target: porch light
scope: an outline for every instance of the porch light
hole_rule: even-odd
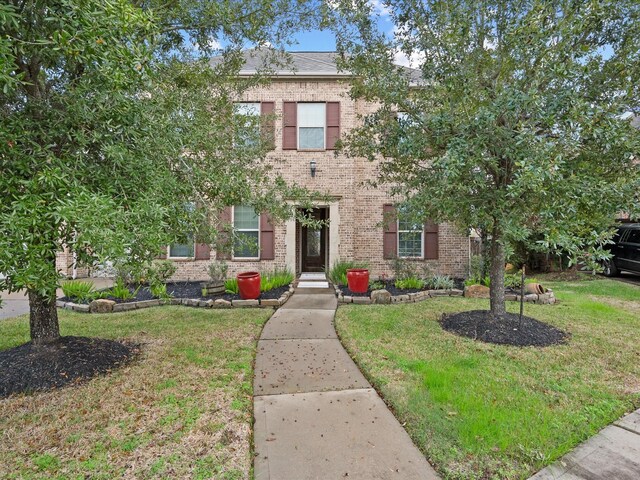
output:
[[[315,159],[312,159],[310,162],[310,171],[312,179],[314,176],[315,178],[315,176],[317,169],[317,163]]]

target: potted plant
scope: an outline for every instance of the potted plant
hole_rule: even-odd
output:
[[[349,290],[355,293],[366,293],[368,289],[369,283],[369,273],[368,269],[360,268],[353,269],[347,269],[347,281]]]
[[[245,300],[252,299],[257,299],[260,295],[260,288],[261,280],[259,272],[253,271],[242,272],[237,275],[238,286],[241,299]]]
[[[224,281],[225,281],[228,269],[226,262],[213,262],[209,265],[208,272],[211,281],[204,282],[201,284],[203,296],[221,294],[225,292],[225,286]]]

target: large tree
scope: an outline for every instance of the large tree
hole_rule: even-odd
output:
[[[0,192],[0,270],[6,277],[0,281],[0,290],[27,290],[30,303],[31,338],[35,344],[53,341],[60,336],[54,295],[60,279],[55,263],[56,253],[66,246],[73,250],[82,264],[93,264],[101,260],[125,257],[135,263],[152,259],[167,244],[195,233],[201,241],[212,241],[216,232],[209,215],[227,205],[241,202],[285,216],[283,197],[296,194],[287,189],[263,161],[270,139],[233,143],[256,131],[256,121],[234,115],[233,102],[244,90],[266,79],[260,75],[244,80],[238,78],[243,47],[261,45],[282,46],[296,26],[303,27],[315,21],[315,7],[311,2],[282,0],[181,1],[15,0],[0,7]],[[214,65],[208,61],[214,50],[221,55]]]
[[[543,237],[538,246],[568,251],[574,261],[595,262],[604,258],[603,248],[611,234],[613,220],[618,212],[638,209],[639,170],[633,159],[639,152],[639,135],[624,118],[640,109],[640,4],[635,0],[574,0],[492,1],[382,0],[375,9],[393,23],[393,35],[378,30],[379,22],[369,2],[348,0],[334,4],[343,21],[338,44],[344,54],[342,66],[355,74],[351,95],[377,103],[378,107],[345,142],[348,153],[383,159],[379,177],[404,199],[418,217],[454,222],[463,230],[481,227],[489,238],[491,311],[495,317],[505,314],[504,287],[505,251],[514,240],[526,241],[535,232]],[[396,66],[397,58],[412,59],[415,71]]]

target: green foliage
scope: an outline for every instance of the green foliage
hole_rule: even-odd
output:
[[[522,273],[515,273],[513,274],[505,274],[505,288],[510,288],[515,290],[519,290],[522,286]]]
[[[163,260],[161,261],[157,261],[152,263],[148,269],[146,275],[147,280],[150,284],[153,283],[162,283],[166,282],[169,278],[173,276],[177,270],[175,263],[169,260]]]
[[[424,263],[397,257],[391,261],[390,265],[394,274],[395,279],[418,278],[425,278],[431,275],[431,271],[429,265]]]
[[[369,289],[371,290],[375,290],[384,289],[386,285],[381,281],[370,281],[369,284]]]
[[[430,279],[426,281],[427,286],[432,289],[436,290],[445,289],[453,289],[455,284],[453,279],[449,276],[445,275],[433,275]]]
[[[74,280],[70,281],[66,281],[61,284],[61,288],[65,297],[82,302],[86,302],[92,300],[96,297],[96,293],[93,281],[87,281]]]
[[[395,283],[395,287],[399,289],[421,289],[425,287],[425,283],[422,279],[415,277],[404,277],[406,278],[396,279]]]
[[[163,283],[151,283],[149,287],[149,291],[154,297],[162,299],[168,299],[172,297],[167,291],[167,285]]]
[[[227,275],[228,269],[228,264],[224,261],[212,261],[208,268],[208,272],[209,276],[213,282],[221,282],[225,280]]]
[[[326,274],[331,283],[335,285],[347,285],[347,270],[351,269],[362,268],[368,268],[366,264],[361,262],[349,261],[336,261]]]
[[[116,279],[114,285],[108,290],[108,294],[113,297],[122,300],[130,300],[134,298],[137,294],[138,290],[140,286],[132,293],[126,283],[125,283],[120,279]]]
[[[232,278],[234,279],[228,279],[224,281],[225,289],[226,293],[233,294],[239,294],[239,289],[238,282],[236,278]]]
[[[291,271],[285,268],[286,269],[274,269],[273,271],[262,273],[261,276],[260,291],[265,292],[273,289],[291,284],[294,280],[294,276]]]
[[[351,96],[378,104],[378,108],[366,116],[363,126],[352,130],[344,140],[344,150],[351,155],[383,160],[377,182],[388,185],[392,193],[406,200],[407,207],[416,217],[453,222],[464,233],[475,227],[486,235],[494,276],[491,287],[501,289],[505,254],[514,242],[527,241],[541,251],[564,251],[573,263],[580,261],[593,266],[607,255],[603,248],[612,233],[612,221],[620,210],[640,213],[640,166],[632,160],[640,149],[640,133],[623,114],[640,111],[640,11],[635,0],[615,0],[575,2],[511,2],[501,1],[445,2],[426,0],[417,8],[413,0],[383,2],[397,33],[392,38],[378,31],[378,22],[371,20],[374,6],[342,0],[335,6],[347,28],[337,28],[340,67],[353,73]],[[413,73],[396,66],[393,51],[415,59]],[[406,112],[406,119],[397,121],[396,111]],[[504,309],[504,302],[492,302],[498,309]]]

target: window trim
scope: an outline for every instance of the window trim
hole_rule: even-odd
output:
[[[400,230],[400,220],[399,218],[396,220],[397,224],[397,257],[402,259],[425,260],[425,239],[424,224],[422,224],[420,230]],[[400,256],[400,233],[416,233],[419,231],[420,233],[420,256]]]
[[[257,230],[258,234],[257,247],[257,251],[258,255],[255,257],[239,257],[235,256],[234,245],[236,241],[232,242],[232,246],[231,259],[241,261],[259,261],[261,257],[261,215],[257,214],[258,220]],[[231,215],[232,235],[235,236],[235,231],[253,232],[257,229],[236,229],[235,224],[235,212],[236,204],[231,207]]]
[[[297,151],[326,151],[327,141],[327,102],[308,101],[306,102],[296,102],[296,133]],[[323,128],[323,147],[307,148],[300,148],[300,128],[320,128],[318,127],[301,127],[300,123],[301,116],[299,110],[300,105],[306,105],[313,104],[324,105],[324,120],[322,128]]]

